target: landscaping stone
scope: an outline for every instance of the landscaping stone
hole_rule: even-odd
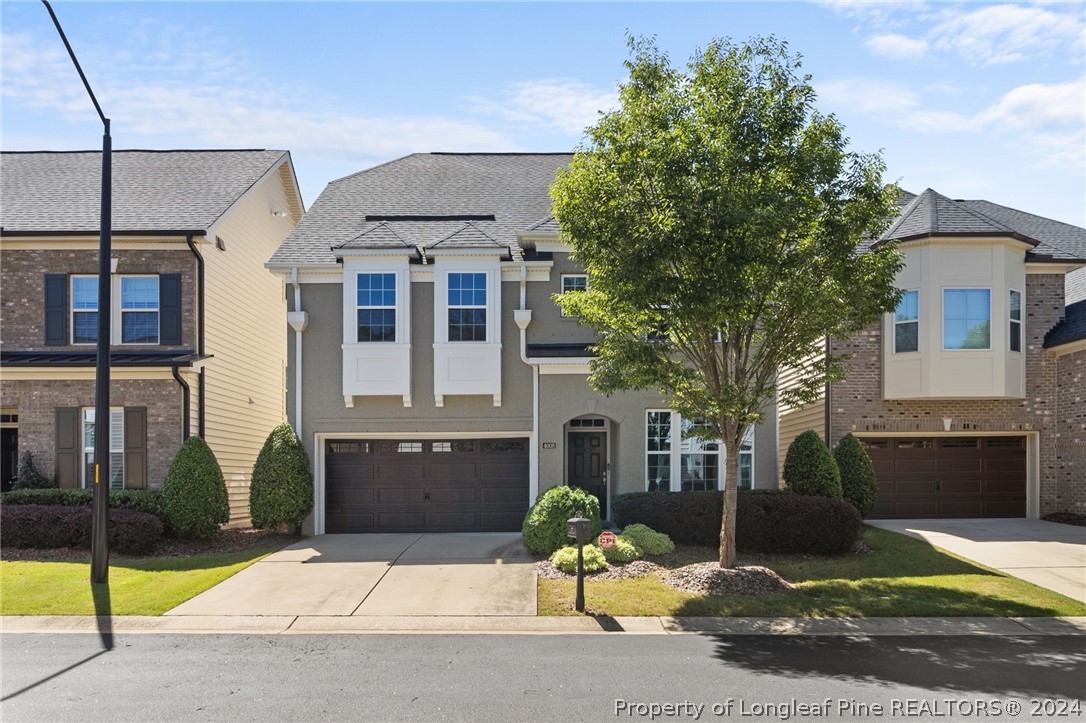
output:
[[[679,590],[691,593],[715,595],[761,595],[791,592],[796,589],[794,585],[766,567],[752,566],[723,569],[715,562],[706,562],[691,565],[667,572],[661,576],[665,584]]]

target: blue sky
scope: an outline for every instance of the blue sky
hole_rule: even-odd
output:
[[[610,107],[624,75],[625,33],[653,35],[676,63],[716,36],[778,35],[800,54],[819,94],[819,107],[843,120],[855,150],[884,150],[889,177],[915,193],[929,187],[954,198],[981,198],[1086,226],[1086,55],[1083,2],[956,3],[827,1],[802,3],[437,3],[87,3],[58,0],[53,5],[113,126],[114,148],[283,148],[291,151],[307,206],[330,180],[415,151],[564,151],[573,148],[600,108]],[[2,147],[7,150],[99,148],[101,127],[41,3],[4,1],[0,7],[2,26]]]

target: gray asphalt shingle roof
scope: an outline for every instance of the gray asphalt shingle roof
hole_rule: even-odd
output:
[[[115,231],[203,231],[210,227],[228,208],[288,152],[277,150],[225,150],[163,151],[121,150],[112,153],[112,226]],[[99,230],[102,153],[95,151],[74,152],[5,152],[0,155],[0,222],[5,234],[24,232],[87,232]]]
[[[473,248],[500,247],[505,246],[480,229],[475,223],[466,222],[459,229],[439,240],[431,242],[426,248]]]
[[[368,227],[355,238],[345,242],[336,247],[342,249],[416,249],[414,245],[407,242],[392,229],[387,222],[379,222]]]
[[[270,264],[330,264],[336,262],[332,248],[358,236],[367,226],[366,216],[409,217],[404,220],[388,220],[389,227],[410,244],[426,247],[461,231],[466,221],[448,217],[465,216],[494,216],[494,220],[471,220],[479,232],[510,249],[514,258],[522,258],[516,235],[550,215],[549,189],[557,170],[569,164],[572,153],[542,154],[513,153],[487,154],[420,153],[408,156],[329,183],[302,220],[271,258]]]

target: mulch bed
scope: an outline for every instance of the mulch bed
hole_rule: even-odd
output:
[[[1086,527],[1086,514],[1066,512],[1058,512],[1056,513],[1051,513],[1042,517],[1042,520],[1052,522],[1070,525]]]
[[[140,556],[125,555],[124,558],[163,558],[214,555],[268,547],[282,547],[300,541],[302,537],[264,530],[242,529],[227,529],[220,531],[213,539],[205,540],[171,538],[162,541],[152,554]],[[47,549],[13,548],[3,548],[0,558],[11,561],[40,561],[89,562],[90,550],[83,548],[63,548]]]

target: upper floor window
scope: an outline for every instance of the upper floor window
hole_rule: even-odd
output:
[[[990,289],[943,289],[943,346],[945,350],[986,350],[991,348],[990,338],[991,294]]]
[[[357,342],[396,342],[396,273],[359,273],[357,277]]]
[[[1022,350],[1022,293],[1014,290],[1009,290],[1009,350],[1019,352]]]
[[[120,278],[121,344],[159,344],[159,276],[132,276]]]
[[[588,290],[588,276],[585,274],[563,274],[561,277],[561,294]],[[563,308],[562,313],[562,317],[570,317],[574,315],[568,314]]]
[[[448,342],[455,342],[485,342],[487,338],[487,273],[473,273],[453,272],[448,274]]]
[[[904,291],[895,312],[894,325],[894,349],[896,353],[918,351],[919,334],[918,297],[918,290]]]
[[[72,276],[71,281],[71,314],[72,344],[95,344],[97,340],[98,316],[98,276]]]

